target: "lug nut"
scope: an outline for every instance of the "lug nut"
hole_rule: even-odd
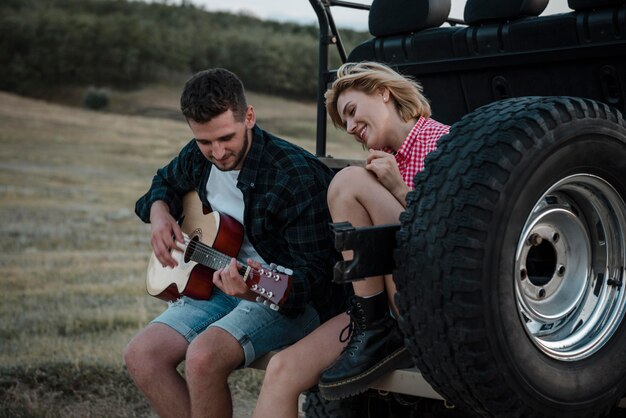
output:
[[[539,234],[535,233],[533,233],[529,238],[529,243],[534,246],[537,246],[541,244],[543,240],[543,239]]]

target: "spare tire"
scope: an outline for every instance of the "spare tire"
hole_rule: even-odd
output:
[[[626,236],[626,124],[620,112],[596,101],[563,97],[521,97],[493,103],[468,114],[441,139],[437,150],[427,157],[425,170],[415,177],[416,190],[409,194],[407,209],[402,215],[395,258],[399,322],[418,368],[436,391],[455,405],[483,417],[596,417],[608,412],[626,392],[626,296],[625,292]]]
[[[339,400],[328,400],[322,397],[318,390],[305,392],[305,401],[302,408],[305,418],[360,418],[367,415],[364,412],[367,405],[367,397],[363,394]]]

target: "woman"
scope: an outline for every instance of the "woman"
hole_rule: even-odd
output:
[[[364,167],[346,167],[335,176],[328,190],[329,207],[334,222],[347,221],[357,227],[398,223],[400,214],[405,209],[407,193],[412,189],[414,175],[423,169],[425,156],[436,147],[438,139],[449,132],[449,127],[430,118],[430,107],[418,83],[379,63],[363,62],[355,64],[344,64],[339,68],[336,80],[326,94],[326,108],[335,126],[345,130],[370,151]],[[354,294],[349,303],[348,315],[342,314],[323,324],[311,334],[273,357],[269,364],[255,413],[256,417],[297,417],[297,395],[318,383],[321,394],[328,399],[340,399],[363,392],[376,379],[391,370],[410,365],[410,356],[403,344],[403,339],[394,317],[398,312],[393,299],[396,289],[391,275],[366,278],[352,283]],[[344,259],[351,259],[351,253],[345,252]]]

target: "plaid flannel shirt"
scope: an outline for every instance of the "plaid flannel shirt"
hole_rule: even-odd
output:
[[[332,267],[339,258],[339,254],[334,248],[329,224],[331,220],[325,195],[333,173],[312,154],[255,126],[253,130],[253,140],[238,178],[237,187],[242,191],[244,200],[244,227],[250,242],[264,260],[284,266],[293,270],[291,291],[280,312],[292,317],[302,312],[306,304],[312,302],[322,321],[341,311],[344,297],[340,286],[332,285]],[[149,222],[150,208],[153,202],[161,199],[167,203],[174,218],[178,219],[182,213],[182,198],[188,191],[196,190],[204,204],[208,206],[206,187],[212,163],[202,155],[196,143],[192,139],[169,164],[157,171],[149,191],[137,201],[135,211],[144,222]]]

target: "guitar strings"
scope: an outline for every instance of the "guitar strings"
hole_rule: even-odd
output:
[[[192,250],[191,259],[200,263],[209,261],[209,257],[212,258],[215,269],[224,268],[228,266],[230,262],[230,258],[211,247],[197,240],[191,240],[187,247]],[[246,272],[248,266],[244,266],[238,269],[239,273],[243,276]],[[239,264],[243,264],[238,260]],[[217,264],[217,262],[221,262],[221,264]]]
[[[213,262],[221,261],[223,265],[214,265],[215,269],[227,267],[231,258],[221,253],[210,246],[197,240],[191,240],[186,248],[192,250],[191,259],[204,265],[208,263],[210,256],[213,260]],[[244,278],[249,267],[245,265],[239,260],[236,261],[242,266],[238,271]]]

